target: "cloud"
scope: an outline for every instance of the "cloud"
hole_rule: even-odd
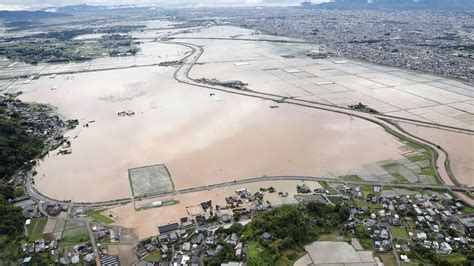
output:
[[[2,2],[0,5],[0,9],[8,10],[29,9],[35,9],[49,7],[70,5],[79,4],[106,5],[145,5],[166,6],[170,5],[175,6],[181,5],[186,6],[224,6],[239,5],[237,6],[247,5],[252,6],[265,4],[265,0],[0,0]],[[295,4],[301,2],[300,0],[281,0],[282,3]]]

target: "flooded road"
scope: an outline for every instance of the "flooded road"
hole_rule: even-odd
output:
[[[177,82],[173,76],[176,68],[151,66],[147,67],[63,75],[50,78],[46,76],[20,88],[24,93],[21,100],[45,103],[58,107],[58,113],[80,120],[80,126],[67,134],[72,143],[72,155],[58,155],[54,151],[38,165],[35,183],[39,191],[52,198],[79,201],[102,201],[130,197],[131,193],[127,169],[164,163],[169,170],[176,189],[181,189],[265,175],[302,175],[335,177],[356,172],[368,164],[389,159],[397,160],[403,158],[400,147],[405,145],[374,123],[342,114],[221,92]],[[366,98],[352,97],[342,85],[329,82],[329,76],[353,69],[323,59],[316,63],[306,58],[285,58],[286,46],[255,42],[243,42],[240,49],[231,53],[226,42],[192,40],[209,48],[191,74],[193,78],[217,78],[221,80],[242,79],[251,89],[328,103],[336,102],[344,106]],[[175,60],[189,54],[190,47],[151,42],[141,44],[140,60]],[[217,27],[196,34],[202,36],[212,33],[219,37],[228,33]],[[373,101],[371,105],[383,111],[383,104]],[[294,57],[303,54],[304,46],[296,50]],[[376,83],[365,81],[363,89]],[[129,116],[118,116],[120,112],[134,113]],[[164,33],[149,31],[146,34],[159,35]],[[340,69],[326,70],[325,65]],[[246,30],[241,30],[241,34],[251,34]],[[470,157],[461,162],[473,161]]]

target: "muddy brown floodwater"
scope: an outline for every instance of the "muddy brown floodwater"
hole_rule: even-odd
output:
[[[158,234],[158,227],[169,223],[178,222],[180,217],[188,217],[192,215],[187,211],[187,207],[192,207],[197,206],[202,202],[211,200],[213,205],[226,206],[225,198],[234,195],[236,190],[244,188],[248,189],[251,193],[255,193],[261,188],[265,188],[274,187],[276,191],[275,193],[264,192],[264,200],[268,201],[273,206],[278,206],[284,204],[294,204],[298,202],[293,198],[297,192],[296,188],[298,184],[305,184],[312,190],[322,187],[316,182],[303,182],[290,180],[276,182],[270,181],[259,182],[243,185],[232,185],[228,187],[179,195],[173,198],[179,201],[179,204],[138,211],[135,210],[133,204],[128,204],[110,209],[109,212],[112,213],[116,220],[115,224],[125,227],[129,227],[138,228],[139,238],[141,239]],[[288,197],[280,197],[277,192],[283,192],[288,192]],[[150,203],[160,199],[151,199],[145,202]],[[143,201],[138,201],[135,203],[139,206]],[[246,207],[248,203],[245,203],[241,206]]]
[[[72,142],[72,155],[56,155],[52,153],[39,164],[35,183],[40,192],[58,199],[71,199],[75,201],[100,201],[127,197],[131,196],[127,170],[131,168],[162,163],[167,165],[177,189],[265,175],[298,175],[329,176],[333,173],[349,173],[365,164],[390,158],[397,159],[402,157],[398,148],[401,144],[377,125],[344,115],[282,104],[270,109],[277,103],[235,95],[219,93],[212,96],[208,90],[177,83],[173,78],[174,68],[156,67],[142,68],[58,76],[54,79],[43,77],[33,83],[23,87],[22,100],[48,103],[58,107],[58,112],[81,121],[81,126],[67,134]],[[136,115],[128,117],[119,117],[116,113],[132,109]],[[87,127],[82,126],[89,121],[95,121]]]
[[[410,133],[419,137],[427,140],[441,146],[449,154],[451,168],[453,173],[460,183],[470,186],[474,186],[474,135],[463,133],[421,126],[405,123],[401,123],[401,126]]]

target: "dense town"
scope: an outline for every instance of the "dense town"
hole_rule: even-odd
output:
[[[217,16],[220,20],[227,21],[234,25],[245,27],[257,30],[267,34],[297,38],[312,41],[325,46],[328,54],[335,53],[342,56],[384,65],[416,70],[451,77],[459,78],[467,82],[472,83],[474,76],[474,70],[472,63],[474,41],[472,37],[472,30],[474,22],[469,11],[461,12],[414,11],[368,10],[338,10],[291,8],[262,8],[257,10],[251,10],[251,16],[243,9],[206,10],[204,13],[210,16]],[[192,18],[203,13],[195,14],[190,10],[187,15]]]
[[[434,256],[438,254],[456,254],[456,258],[462,261],[466,259],[465,255],[471,254],[474,229],[474,218],[469,215],[471,209],[452,197],[448,192],[410,191],[412,195],[392,196],[380,196],[380,187],[375,186],[370,188],[357,186],[341,185],[335,186],[326,184],[321,188],[313,190],[303,183],[297,186],[297,194],[293,197],[298,200],[297,205],[318,204],[336,206],[346,206],[348,213],[344,222],[337,226],[337,234],[348,241],[357,249],[374,251],[374,257],[395,256],[398,262],[416,262],[421,263],[435,260],[426,255]],[[261,232],[258,239],[249,239],[245,234],[243,229],[247,223],[252,223],[252,219],[280,207],[272,206],[264,196],[274,192],[280,197],[288,197],[288,193],[271,187],[252,192],[244,188],[225,198],[227,206],[213,205],[212,201],[203,202],[199,205],[205,212],[196,216],[183,217],[177,222],[158,226],[158,235],[139,241],[134,250],[138,261],[136,265],[238,265],[243,265],[248,262],[250,250],[256,241],[263,243],[273,241],[277,238],[271,230]],[[23,199],[15,204],[24,208],[26,234],[37,239],[23,245],[23,252],[30,255],[24,258],[25,263],[31,260],[31,256],[49,253],[55,261],[63,264],[94,263],[97,257],[105,265],[118,265],[118,257],[108,253],[107,245],[113,245],[121,242],[128,229],[102,223],[107,217],[95,216],[105,209],[96,212],[90,207],[69,209],[67,205],[39,204]],[[93,242],[85,232],[83,239],[73,236],[68,236],[68,223],[77,223],[77,220],[91,223]],[[67,220],[64,233],[46,232],[51,219]],[[34,233],[39,220],[43,222],[43,234]],[[76,225],[76,229],[82,226]]]
[[[188,178],[184,185],[172,177],[162,158],[153,161],[156,165],[127,167],[125,185],[132,193],[93,199],[45,193],[38,185],[49,173],[42,172],[41,166],[50,158],[74,159],[79,132],[90,132],[106,118],[116,119],[110,125],[130,125],[153,111],[155,120],[170,102],[158,94],[144,104],[128,105],[136,98],[144,99],[152,93],[133,89],[144,86],[141,82],[126,84],[132,93],[98,95],[99,107],[115,106],[110,113],[88,119],[63,116],[53,105],[19,100],[21,96],[35,91],[42,83],[49,84],[42,93],[62,93],[58,99],[82,90],[68,84],[82,74],[48,74],[15,75],[15,84],[25,91],[10,89],[0,99],[0,265],[193,265],[335,265],[471,265],[474,260],[474,209],[471,204],[473,188],[446,174],[448,179],[441,179],[440,170],[451,171],[449,160],[460,159],[446,155],[446,162],[437,161],[446,147],[417,137],[416,141],[395,134],[386,140],[396,142],[397,158],[372,163],[384,173],[363,178],[358,173],[347,170],[333,175],[289,176],[256,175],[251,178],[241,176],[192,184]],[[470,12],[440,12],[360,10],[322,10],[294,7],[278,8],[196,9],[148,11],[158,17],[173,18],[174,30],[194,26],[207,30],[207,24],[225,29],[229,24],[256,30],[247,36],[211,37],[207,41],[238,39],[256,41],[261,33],[307,40],[322,44],[322,48],[304,51],[301,57],[308,61],[339,56],[461,79],[465,83],[472,84],[474,79],[472,61],[474,21]],[[0,41],[0,55],[5,56],[5,69],[13,69],[18,64],[39,67],[52,63],[90,60],[101,57],[134,56],[143,44],[134,34],[143,34],[149,45],[170,45],[173,37],[148,37],[154,33],[168,36],[168,24],[143,32],[147,19],[131,26],[114,26],[124,15],[115,19],[105,18],[101,30],[89,27],[96,19],[89,21],[80,29],[72,30],[66,21],[54,31],[50,23],[45,33],[12,38],[2,37]],[[147,65],[160,75],[170,74],[169,80],[206,90],[197,106],[231,104],[227,94],[254,93],[245,78],[207,77],[179,80],[179,69],[188,75],[193,64],[204,66],[212,63],[196,63],[201,54],[195,53],[201,45],[195,44],[191,53],[177,50],[174,57]],[[383,111],[369,103],[352,100],[334,113],[347,112],[350,133],[356,132],[359,121],[352,117],[384,116]],[[89,187],[97,187],[101,197],[108,190],[116,189],[117,171],[110,175],[114,180],[101,183],[79,181]],[[288,101],[300,96],[284,96],[265,105],[265,111],[285,111]],[[168,83],[152,79],[153,93],[173,86]],[[69,180],[62,176],[55,181],[61,191]],[[301,70],[288,68],[282,80],[293,74],[303,74]],[[33,25],[18,23],[18,31],[33,29]],[[255,61],[234,62],[231,67],[243,67]],[[107,141],[84,145],[113,152],[100,146]],[[333,86],[335,82],[323,82],[309,86]],[[278,60],[301,59],[274,55]],[[137,222],[144,217],[150,221],[144,226]],[[286,158],[283,163],[294,164],[293,158]],[[140,126],[130,126],[134,135]],[[378,128],[385,134],[393,128]],[[346,150],[345,145],[329,150]],[[111,82],[104,87],[118,87]],[[219,112],[205,112],[209,117]],[[86,174],[96,178],[96,171]],[[73,187],[79,193],[90,193]]]

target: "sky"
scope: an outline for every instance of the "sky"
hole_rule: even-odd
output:
[[[137,5],[145,5],[164,6],[171,5],[176,6],[177,3],[181,2],[185,6],[243,6],[262,5],[267,4],[270,2],[274,3],[278,2],[284,4],[293,5],[304,1],[302,0],[0,0],[0,10],[27,10],[59,6],[78,4],[107,5],[128,5],[132,4]],[[325,0],[313,0],[313,2],[320,2]]]

